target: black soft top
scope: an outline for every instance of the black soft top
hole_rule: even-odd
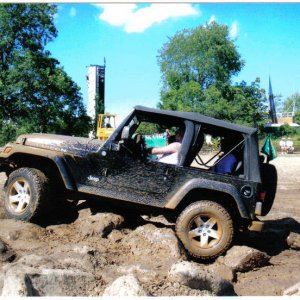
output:
[[[192,112],[184,112],[165,110],[150,108],[142,106],[135,106],[134,109],[138,112],[148,113],[155,114],[159,115],[163,117],[174,117],[201,123],[204,124],[227,129],[249,135],[253,135],[257,132],[256,128],[249,127],[241,125],[234,124],[227,121],[222,120],[211,117],[206,116],[198,113]]]

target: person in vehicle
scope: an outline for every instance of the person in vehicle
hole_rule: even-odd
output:
[[[222,139],[221,142],[221,150],[224,154],[222,155],[225,155],[224,158],[221,157],[220,161],[209,170],[211,170],[217,173],[226,174],[232,174],[237,166],[237,162],[238,162],[236,157],[232,152],[226,155],[226,153],[230,151],[232,147],[232,144],[227,140],[229,139]]]
[[[171,164],[177,164],[178,160],[178,154],[181,148],[181,145],[183,137],[183,130],[180,128],[178,128],[175,133],[174,137],[175,141],[170,143],[166,146],[149,148],[149,153],[155,155],[163,155],[157,160],[160,162]],[[170,139],[169,137],[169,141],[173,139],[172,138]]]

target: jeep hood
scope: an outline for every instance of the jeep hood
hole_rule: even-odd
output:
[[[50,134],[24,134],[26,135],[21,135],[17,138],[16,143],[37,148],[46,149],[55,151],[59,151],[64,153],[82,156],[85,156],[87,153],[96,152],[101,148],[104,142],[96,139],[92,139],[86,138],[69,136]]]

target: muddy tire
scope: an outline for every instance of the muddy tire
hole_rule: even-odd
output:
[[[262,186],[263,189],[266,193],[265,198],[263,202],[262,209],[262,216],[264,216],[268,214],[271,209],[273,205],[276,194],[277,184],[277,179],[278,181],[276,167],[273,165],[264,163],[261,168],[261,172]]]
[[[13,218],[18,220],[29,221],[37,218],[46,213],[48,197],[48,188],[49,186],[47,177],[39,170],[31,168],[20,168],[10,174],[4,187],[3,194],[4,205],[5,213],[8,218]]]
[[[188,206],[179,216],[176,223],[176,233],[184,246],[191,256],[205,260],[214,258],[222,254],[230,247],[233,237],[234,232],[232,219],[226,209],[217,203],[207,200],[196,202]]]

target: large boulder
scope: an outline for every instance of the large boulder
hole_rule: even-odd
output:
[[[245,246],[235,246],[227,251],[226,255],[218,258],[216,263],[223,264],[230,268],[234,273],[239,272],[247,272],[256,268],[265,266],[269,263],[270,257],[265,253],[256,249]]]
[[[219,276],[215,273],[210,271],[205,265],[200,265],[193,262],[184,261],[173,264],[169,272],[168,277],[171,280],[187,286],[193,289],[204,290],[211,292],[214,295],[220,296],[225,295],[233,295],[234,291],[231,282],[225,280]]]
[[[120,297],[127,296],[147,296],[147,294],[144,290],[140,284],[138,280],[133,274],[128,274],[130,275],[125,275],[118,278],[113,282],[105,289],[103,295],[101,296],[116,296]]]
[[[167,265],[171,265],[178,260],[181,256],[181,252],[178,240],[173,230],[166,228],[159,228],[151,224],[147,224],[139,227],[125,236],[122,240],[122,245],[125,245],[130,248],[131,255],[140,262],[144,261],[146,265],[155,266]]]
[[[78,296],[76,295],[84,296],[88,295],[89,289],[93,288],[96,283],[96,279],[92,272],[92,265],[86,267],[86,272],[83,268],[84,263],[88,263],[87,257],[83,255],[77,255],[74,251],[68,253],[71,255],[62,255],[60,258],[58,254],[44,256],[32,255],[25,255],[18,260],[2,268],[3,274],[1,286],[2,284],[2,296]],[[15,288],[13,285],[14,281],[16,284]],[[91,271],[87,269],[91,267]]]
[[[0,292],[1,297],[14,297],[29,296],[33,296],[35,295],[31,281],[28,275],[24,272],[24,268],[21,268],[17,270],[13,269],[8,270],[5,274],[2,279],[3,280],[1,284],[0,285],[2,292],[1,294]]]
[[[79,212],[79,217],[74,223],[75,230],[83,237],[93,236],[106,237],[113,230],[122,227],[124,224],[124,220],[123,216],[117,214],[111,213],[98,213],[94,214],[88,209],[84,209]]]

